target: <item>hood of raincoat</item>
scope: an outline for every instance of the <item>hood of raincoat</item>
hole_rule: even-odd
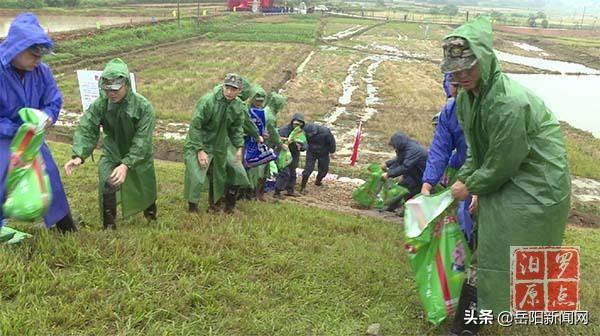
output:
[[[36,16],[32,13],[24,13],[17,16],[11,24],[6,39],[0,45],[0,62],[3,65],[7,65],[20,53],[35,44],[41,44],[49,48],[53,47],[53,43],[41,26]]]
[[[259,85],[253,85],[251,89],[250,97],[248,105],[251,107],[252,107],[252,102],[253,104],[255,98],[260,97],[262,97],[266,99],[266,91]]]
[[[294,121],[300,121],[302,124],[303,125],[302,128],[304,128],[305,124],[305,120],[303,114],[301,113],[294,113],[292,117],[290,123],[291,126]]]
[[[130,73],[127,65],[124,61],[119,58],[115,58],[108,62],[103,71],[100,80],[98,81],[98,85],[100,89],[100,97],[105,98],[107,97],[105,92],[101,88],[101,87],[105,80],[112,80],[117,78],[122,77],[126,78],[126,85],[128,85],[128,95],[127,93],[126,98],[132,93],[132,89],[130,83]],[[126,99],[122,100],[125,101]]]
[[[443,87],[447,98],[448,98],[452,97],[450,89],[450,81],[452,77],[453,76],[449,73],[446,73],[444,76]]]
[[[397,132],[390,138],[389,145],[390,145],[394,148],[397,153],[399,152],[403,152],[404,149],[407,144],[411,141],[412,141],[409,136],[402,132]]]
[[[488,18],[484,17],[479,17],[477,19],[462,25],[449,34],[444,37],[444,39],[451,37],[461,37],[468,41],[469,46],[477,58],[481,74],[481,80],[479,90],[480,94],[485,95],[489,89],[495,77],[501,75],[501,69],[500,64],[493,50],[492,26]]]
[[[286,99],[284,95],[279,94],[275,92],[272,92],[271,95],[270,99],[267,105],[269,106],[274,114],[276,114],[281,111],[284,107],[286,103]]]
[[[307,138],[311,138],[318,134],[319,132],[319,125],[317,125],[313,123],[308,123],[303,128],[307,137]]]

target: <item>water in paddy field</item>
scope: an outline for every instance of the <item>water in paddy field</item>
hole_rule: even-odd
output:
[[[531,90],[544,100],[546,104],[552,111],[559,120],[564,121],[575,127],[592,133],[596,138],[600,138],[600,106],[598,96],[598,90],[600,87],[600,76],[592,75],[583,75],[579,76],[567,75],[525,74],[508,74],[508,76]]]

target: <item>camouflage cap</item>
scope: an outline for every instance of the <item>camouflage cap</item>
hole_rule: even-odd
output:
[[[31,46],[30,45],[29,49],[34,55],[40,57],[45,55],[52,54],[52,48],[46,45],[42,44],[35,44]]]
[[[243,89],[243,85],[242,80],[240,76],[236,74],[230,73],[231,74],[227,74],[224,80],[224,85],[234,87],[238,89]]]
[[[444,54],[444,58],[440,65],[442,72],[447,73],[451,73],[471,68],[477,62],[477,58],[469,47],[468,41],[460,37],[447,37],[442,44]]]
[[[110,91],[117,91],[121,89],[126,83],[127,79],[123,77],[116,77],[118,78],[110,79],[102,78],[101,87],[103,90]]]

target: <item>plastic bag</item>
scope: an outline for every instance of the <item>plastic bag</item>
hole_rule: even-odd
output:
[[[244,167],[249,168],[255,167],[267,163],[276,159],[277,157],[273,150],[263,143],[258,143],[253,137],[248,137],[245,139],[244,150]],[[248,112],[249,117],[257,128],[259,134],[263,134],[266,126],[266,116],[263,109],[254,108],[250,108]]]
[[[404,218],[405,237],[406,241],[405,246],[417,285],[420,299],[424,307],[428,320],[438,326],[445,318],[453,313],[458,301],[464,280],[466,275],[465,271],[469,267],[471,253],[457,222],[456,212],[457,210],[449,189],[438,194],[430,196],[419,196],[406,202]]]
[[[246,168],[250,168],[258,166],[272,161],[277,159],[277,157],[273,150],[264,144],[258,143],[252,138],[249,142],[247,139],[244,149],[244,165]]]
[[[49,117],[42,112],[34,109],[24,108],[19,111],[19,115],[25,123],[21,125],[11,143],[11,156],[6,183],[7,198],[3,206],[3,210],[6,216],[26,221],[34,221],[43,217],[51,202],[52,195],[50,181],[45,169],[44,161],[40,153],[40,149],[43,142],[44,126]]]
[[[290,133],[287,139],[282,143],[288,146],[293,143],[307,144],[306,136],[303,130],[300,126],[296,126]],[[292,161],[292,156],[291,152],[287,149],[282,149],[279,153],[277,161],[277,166],[279,170],[281,170],[289,165]]]
[[[402,202],[404,197],[410,193],[408,189],[400,185],[392,179],[387,179],[382,188],[380,193],[382,202],[382,206],[388,206],[397,202],[400,201]]]
[[[366,208],[371,208],[375,206],[379,203],[380,204],[378,195],[384,183],[382,176],[383,171],[378,163],[372,163],[367,166],[367,170],[370,176],[366,182],[353,191],[352,197],[361,207]]]

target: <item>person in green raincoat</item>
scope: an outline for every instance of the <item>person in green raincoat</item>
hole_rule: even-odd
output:
[[[81,118],[73,138],[72,159],[65,164],[65,170],[68,175],[87,158],[91,155],[98,142],[101,126],[104,134],[102,155],[99,161],[99,179],[100,207],[102,211],[104,228],[116,229],[115,221],[117,214],[117,201],[120,200],[123,217],[128,217],[142,211],[148,220],[156,220],[157,209],[156,204],[157,191],[153,157],[152,139],[155,122],[155,112],[153,106],[146,98],[132,90],[129,80],[130,76],[128,67],[121,59],[115,58],[107,64],[99,80],[100,97],[93,102]]]
[[[265,113],[267,120],[267,133],[265,137],[266,142],[269,147],[274,149],[279,148],[283,145],[277,130],[277,114],[282,111],[286,103],[286,99],[284,95],[279,94],[275,92],[272,92],[270,97],[265,108]]]
[[[243,88],[241,76],[234,74],[228,74],[225,78],[224,83],[216,86],[212,91],[201,98],[196,107],[184,146],[185,176],[184,195],[188,202],[188,211],[197,212],[201,192],[208,186],[208,193],[209,211],[219,211],[224,195],[225,211],[229,213],[233,212],[235,208],[237,192],[237,188],[250,186],[242,162],[242,158],[244,141],[243,136],[243,127],[245,111],[245,106],[238,96]]]
[[[451,187],[453,196],[461,201],[470,193],[478,196],[477,222],[478,234],[475,254],[476,270],[471,270],[460,297],[452,334],[476,334],[478,325],[471,324],[465,325],[464,317],[466,309],[487,309],[496,314],[510,309],[510,246],[553,246],[561,244],[570,204],[570,180],[565,143],[558,121],[541,99],[515,81],[503,74],[492,46],[492,26],[487,18],[481,17],[461,26],[443,39],[444,58],[441,64],[442,71],[451,74],[461,87],[457,100],[457,115],[468,142],[467,160],[458,173],[458,181]]]

